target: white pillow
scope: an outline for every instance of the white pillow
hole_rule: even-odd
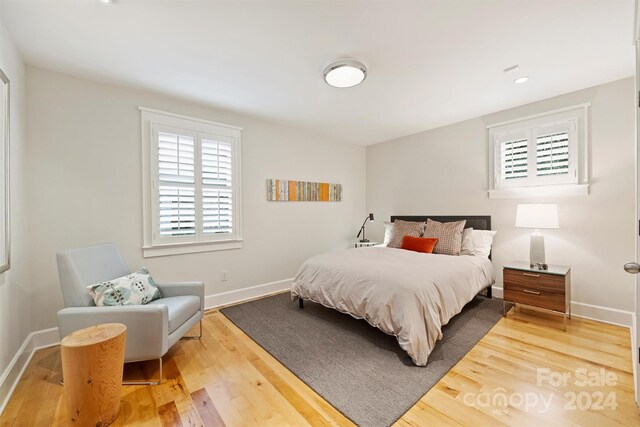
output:
[[[392,222],[384,221],[385,228],[385,232],[383,244],[385,247],[389,243],[394,225],[394,223]]]
[[[493,239],[497,231],[481,230],[473,230],[471,233],[471,238],[476,256],[482,256],[488,258],[490,254],[492,245]]]
[[[475,255],[474,245],[471,236],[474,228],[467,228],[463,230],[462,241],[460,255]]]

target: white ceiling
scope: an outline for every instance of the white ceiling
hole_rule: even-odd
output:
[[[28,64],[88,78],[147,88],[211,105],[308,129],[345,142],[372,144],[633,75],[633,0],[544,0],[372,2],[323,1],[253,2],[116,0],[116,4],[106,5],[96,0],[60,1],[28,1],[2,0],[2,17],[7,28]],[[321,71],[333,59],[344,56],[357,58],[369,67],[366,82],[354,88],[336,89],[324,84]],[[531,77],[528,83],[516,86],[511,80],[523,73]],[[503,69],[518,63],[522,72],[505,75]]]

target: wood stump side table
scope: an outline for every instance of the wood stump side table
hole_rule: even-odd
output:
[[[62,339],[61,344],[61,350],[64,385],[64,392],[68,419],[75,425],[81,426],[104,427],[112,423],[117,417],[120,405],[126,337],[126,325],[118,323],[109,323],[93,326],[73,332]]]

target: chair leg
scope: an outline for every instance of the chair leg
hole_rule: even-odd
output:
[[[202,335],[202,320],[200,320],[199,323],[199,335],[191,336],[184,336],[180,339],[197,339],[197,340],[201,339]]]
[[[162,383],[163,377],[163,363],[162,358],[159,358],[159,379],[156,381],[124,381],[123,380],[122,385],[158,385]]]

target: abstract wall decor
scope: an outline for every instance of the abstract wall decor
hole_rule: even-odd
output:
[[[342,185],[338,184],[311,182],[296,181],[273,179],[267,179],[267,201],[322,201],[337,202],[342,201]]]

